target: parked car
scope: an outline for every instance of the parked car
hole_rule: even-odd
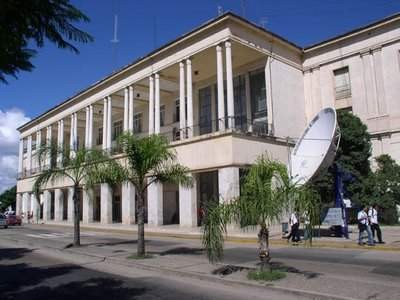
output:
[[[21,226],[22,222],[22,220],[20,216],[14,215],[9,214],[8,216],[7,214],[7,225],[11,226],[13,225],[17,225]]]
[[[0,214],[0,227],[2,227],[6,229],[7,227],[8,229],[8,225],[6,216],[5,216],[2,214]]]

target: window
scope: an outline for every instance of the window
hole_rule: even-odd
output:
[[[142,131],[142,113],[138,113],[134,115],[133,126],[133,132],[136,133],[141,133]]]
[[[103,128],[101,127],[99,128],[98,129],[98,134],[96,144],[98,145],[102,145],[103,143]]]
[[[165,105],[161,105],[160,108],[160,126],[165,126]]]
[[[123,131],[123,123],[121,119],[120,121],[114,122],[113,127],[113,140],[116,140],[118,137]]]
[[[351,97],[351,89],[349,73],[349,69],[348,67],[344,67],[333,71],[334,72],[335,88],[335,99],[338,100]]]
[[[173,121],[176,122],[180,122],[180,101],[181,100],[177,99],[175,101],[175,109],[173,117]]]

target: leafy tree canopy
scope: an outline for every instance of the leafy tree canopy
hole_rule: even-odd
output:
[[[0,211],[5,211],[10,205],[15,208],[16,196],[16,186],[13,187],[3,192],[0,196]]]
[[[0,81],[7,83],[6,76],[9,75],[17,78],[18,71],[31,71],[34,67],[31,60],[38,52],[32,48],[33,44],[40,48],[44,46],[45,38],[53,43],[59,48],[64,49],[68,49],[76,53],[79,53],[78,49],[70,42],[76,42],[85,43],[93,41],[93,38],[87,33],[81,30],[73,24],[77,22],[88,22],[89,18],[77,8],[70,4],[68,0],[2,0],[0,3]]]

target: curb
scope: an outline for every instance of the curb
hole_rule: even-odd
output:
[[[157,272],[166,275],[172,275],[179,277],[190,278],[212,283],[218,282],[226,286],[235,287],[247,287],[256,288],[263,292],[267,289],[293,295],[309,297],[313,299],[336,300],[356,300],[355,298],[343,297],[329,294],[298,289],[288,288],[277,286],[275,286],[271,283],[262,284],[254,282],[244,282],[223,277],[214,276],[190,272],[186,272],[174,269],[167,268],[159,266],[156,267],[143,264],[133,261],[129,261],[112,257],[108,257],[99,255],[83,253],[78,251],[74,251],[70,249],[65,249],[48,246],[38,246],[37,244],[30,242],[12,239],[7,237],[2,239],[10,241],[18,245],[26,247],[30,247],[44,251],[51,251],[53,255],[56,253],[63,256],[63,259],[72,261],[83,258],[90,259],[96,259],[96,261],[87,262],[86,264],[95,263],[109,263],[127,267],[128,266],[132,266],[142,270]]]
[[[312,248],[320,248],[343,249],[352,249],[382,251],[400,251],[400,247],[395,247],[387,245],[377,245],[374,247],[366,247],[360,246],[355,243],[331,241],[314,241],[312,246],[304,244],[301,246]],[[197,240],[201,239],[201,234],[193,233],[195,234],[165,232],[157,232],[145,230],[145,236],[161,237],[181,239]],[[137,233],[138,232],[134,229],[101,228],[81,225],[80,228],[87,231],[108,233],[115,233],[129,235]],[[225,242],[248,244],[258,244],[258,239],[255,237],[242,237],[228,236],[225,240]],[[270,239],[270,244],[275,246],[292,247],[285,240],[279,239]],[[50,226],[68,228],[72,228],[72,225],[62,224],[43,224],[46,226]]]

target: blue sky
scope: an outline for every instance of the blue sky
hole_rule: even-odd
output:
[[[90,23],[80,26],[94,36],[96,42],[86,45],[78,45],[81,52],[79,56],[67,51],[57,49],[47,42],[33,61],[36,68],[31,72],[21,72],[17,80],[9,78],[9,85],[0,84],[0,191],[15,184],[18,146],[18,137],[17,127],[47,110],[114,71],[173,39],[189,31],[203,23],[217,16],[217,6],[222,7],[223,11],[230,11],[243,16],[258,24],[264,20],[266,28],[301,46],[306,46],[326,39],[364,25],[400,11],[400,0],[283,0],[279,1],[263,0],[199,0],[195,1],[183,0],[155,0],[151,1],[121,0],[72,0],[72,3],[85,12],[91,19]],[[113,23],[114,13],[118,13],[119,21],[118,44],[116,53],[112,47]]]

